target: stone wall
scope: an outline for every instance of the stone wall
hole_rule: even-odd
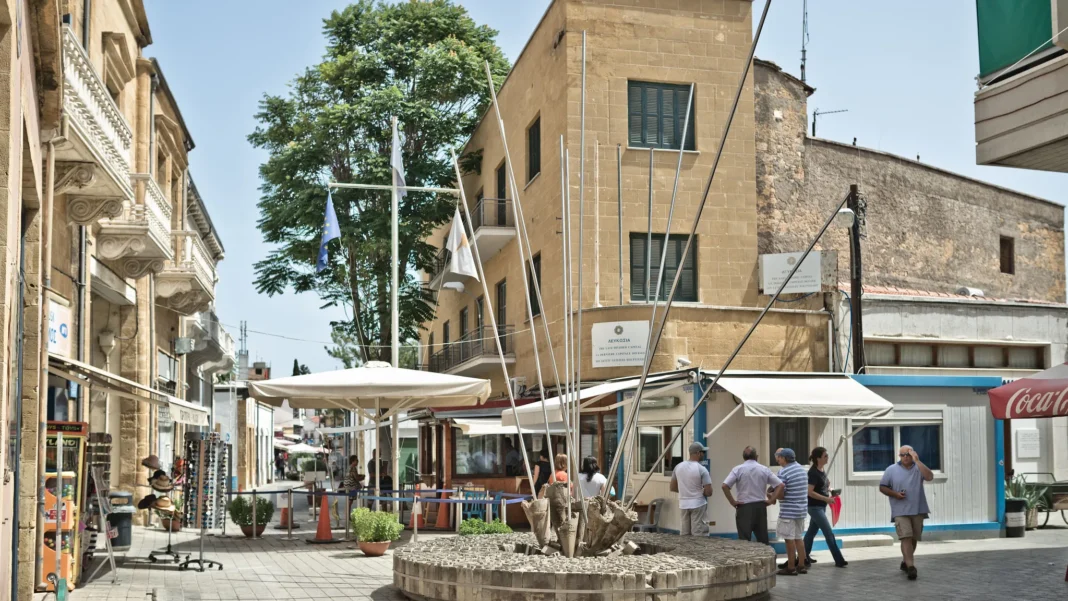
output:
[[[864,283],[952,293],[963,286],[981,289],[988,296],[1065,302],[1064,208],[1053,203],[946,171],[921,162],[862,147],[807,136],[807,97],[813,90],[769,62],[756,64],[756,127],[760,253],[802,251],[834,207],[847,194],[850,184],[857,183],[867,202],[867,231],[863,243]],[[819,246],[838,249],[844,260],[840,279],[847,280],[848,242],[844,230],[829,230]],[[1015,239],[1015,275],[1001,273],[999,245],[1002,235]]]

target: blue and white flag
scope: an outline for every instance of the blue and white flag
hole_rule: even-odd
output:
[[[328,195],[326,204],[324,221],[322,229],[322,236],[316,266],[317,272],[321,272],[328,267],[328,258],[327,245],[329,241],[340,237],[340,230],[335,210],[332,201],[332,191],[328,191]]]
[[[479,280],[478,273],[469,241],[463,228],[460,213],[457,206],[451,228],[446,247],[451,253],[449,272],[470,277]]]
[[[405,197],[408,192],[404,188],[406,185],[405,178],[405,174],[402,157],[402,148],[398,129],[394,127],[393,135],[391,159],[391,163],[394,184],[399,188],[398,193],[398,198],[401,199]]]

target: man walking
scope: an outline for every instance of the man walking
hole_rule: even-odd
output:
[[[776,451],[776,459],[781,468],[777,477],[784,483],[783,501],[780,506],[777,529],[778,534],[785,540],[787,560],[786,566],[778,571],[779,575],[790,576],[807,573],[805,549],[803,539],[805,528],[805,515],[807,511],[808,485],[808,476],[802,467],[797,463],[795,453],[792,449],[784,448]]]
[[[673,471],[670,487],[670,491],[679,493],[679,505],[681,516],[680,535],[708,536],[709,529],[704,519],[708,498],[713,494],[711,477],[707,469],[700,462],[708,448],[695,441],[688,447],[689,459],[677,465]]]
[[[889,467],[884,473],[880,482],[880,492],[890,498],[891,516],[895,525],[903,559],[900,565],[901,570],[907,572],[909,580],[915,580],[918,576],[914,561],[914,554],[916,547],[922,536],[924,521],[928,516],[929,510],[923,483],[933,481],[933,472],[921,462],[914,449],[908,444],[899,449],[899,462]]]
[[[758,542],[769,544],[767,521],[767,506],[772,505],[784,489],[783,482],[767,467],[758,462],[758,453],[753,447],[747,446],[743,451],[743,462],[732,470],[721,486],[726,498],[730,504],[736,508],[736,523],[739,539],[749,541],[755,532]],[[737,500],[732,493],[731,488],[736,486],[738,494]],[[769,487],[774,490],[768,492]]]

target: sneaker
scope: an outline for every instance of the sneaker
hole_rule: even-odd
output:
[[[900,565],[900,570],[903,571],[908,571],[908,567],[904,561],[902,561]]]
[[[907,572],[909,581],[910,580],[916,580],[918,576],[918,574],[917,570],[914,566],[912,567],[908,567]]]
[[[783,568],[777,571],[777,575],[784,576],[796,576],[798,573],[796,569]]]

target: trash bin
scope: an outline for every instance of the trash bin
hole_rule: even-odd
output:
[[[132,543],[132,518],[137,510],[133,503],[133,497],[132,493],[117,491],[109,493],[109,501],[111,505],[111,511],[107,517],[109,527],[117,530],[117,535],[112,541],[112,548],[116,551],[128,551]]]
[[[1023,499],[1006,499],[1006,537],[1012,538],[1025,537],[1027,504]]]

